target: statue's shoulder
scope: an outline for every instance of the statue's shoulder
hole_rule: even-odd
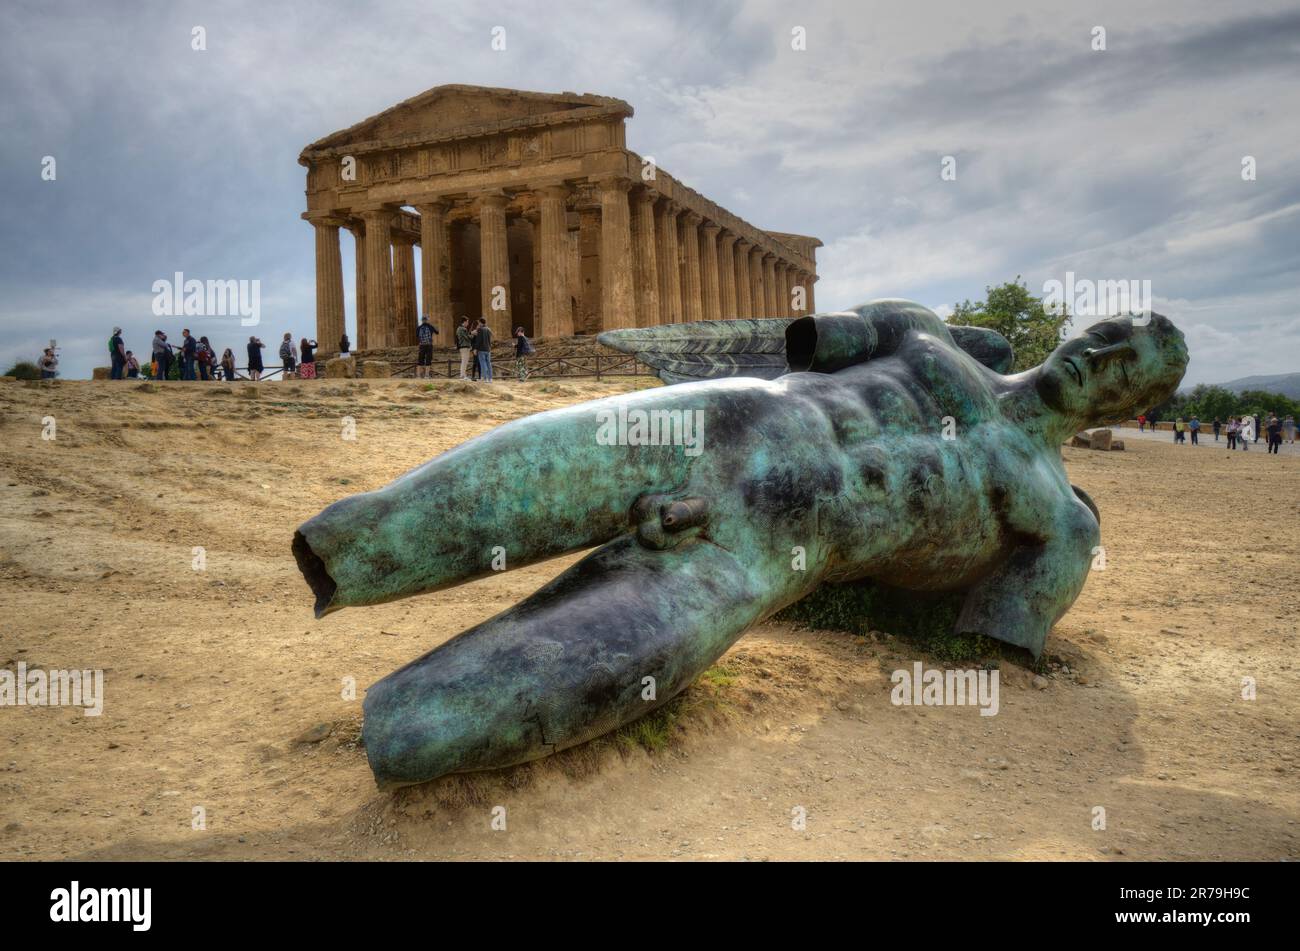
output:
[[[933,311],[916,302],[899,299],[878,299],[845,311],[815,314],[799,318],[749,318],[621,329],[601,333],[597,338],[600,344],[630,355],[655,370],[666,384],[736,377],[746,377],[771,380],[790,372],[810,371],[828,373],[897,353],[907,341],[921,334],[956,352],[962,351],[999,374],[1009,371],[1013,356],[1009,342],[993,331],[980,328],[951,328]]]

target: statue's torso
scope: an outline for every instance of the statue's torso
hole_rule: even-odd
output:
[[[834,374],[792,374],[779,381],[787,401],[806,404],[803,412],[782,414],[792,421],[786,434],[764,432],[755,444],[787,446],[789,453],[776,462],[765,447],[763,458],[751,457],[753,483],[794,497],[796,532],[815,533],[830,550],[828,579],[867,577],[911,589],[940,590],[964,587],[988,572],[1036,525],[1051,522],[1034,516],[1074,502],[1058,453],[1004,415],[999,400],[1000,379],[966,355],[928,337],[909,341],[895,354]],[[810,443],[802,466],[790,466],[788,478],[779,474],[803,443]]]

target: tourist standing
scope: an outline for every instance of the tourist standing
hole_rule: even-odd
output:
[[[134,355],[132,351],[125,351],[125,378],[138,379],[140,374],[140,364],[138,360]]]
[[[214,375],[213,371],[216,360],[215,352],[207,336],[200,336],[196,352],[196,357],[200,380],[207,382],[212,381]]]
[[[152,354],[156,367],[154,373],[155,379],[166,380],[169,373],[173,348],[167,341],[166,334],[160,330],[156,330],[152,343]]]
[[[1296,423],[1292,415],[1288,415],[1283,422],[1283,436],[1289,444],[1294,444],[1296,433]]]
[[[1253,427],[1252,431],[1253,435],[1253,441],[1258,442],[1261,435],[1262,427],[1261,422],[1262,424],[1261,416],[1257,413],[1253,418]]]
[[[1270,415],[1267,421],[1267,452],[1274,454],[1279,454],[1282,438],[1282,422],[1274,415]]]
[[[479,326],[475,334],[475,341],[474,345],[477,352],[477,361],[479,365],[482,381],[489,383],[494,381],[491,351],[493,335],[485,320],[480,319]]]
[[[1174,425],[1174,439],[1175,443],[1185,443],[1186,423],[1183,418],[1180,416],[1176,418]]]
[[[1188,429],[1191,435],[1191,445],[1198,445],[1198,435],[1201,424],[1198,417],[1193,415],[1188,424]]]
[[[1255,440],[1254,418],[1250,416],[1243,416],[1241,420],[1241,425],[1238,435],[1238,441],[1242,450],[1247,451],[1251,442]]]
[[[481,379],[481,365],[478,359],[478,353],[476,345],[472,354],[470,376],[472,381],[477,381]],[[471,336],[476,342],[478,328],[484,323],[481,319],[477,319],[472,322],[470,329]]]
[[[515,361],[517,377],[520,382],[526,381],[528,374],[526,362],[526,357],[535,351],[522,326],[515,329]]]
[[[197,351],[197,339],[192,336],[188,328],[182,330],[183,338],[181,349],[181,379],[191,381],[196,379],[195,370]]]
[[[418,354],[417,359],[416,378],[432,378],[432,372],[433,338],[439,332],[430,322],[427,313],[422,319],[417,329]]]
[[[299,375],[301,379],[313,379],[317,378],[315,353],[318,345],[316,340],[303,337],[300,342],[301,363],[299,369]]]
[[[473,353],[473,336],[470,329],[470,322],[468,316],[462,316],[459,324],[456,329],[456,344],[460,360],[459,380],[468,380],[469,363]]]
[[[249,379],[255,381],[260,381],[260,374],[264,370],[261,351],[266,345],[255,336],[250,336],[247,348]]]
[[[114,326],[108,343],[111,365],[110,379],[119,380],[124,379],[124,370],[126,362],[126,353],[122,336],[122,328]]]
[[[339,342],[339,357],[346,357],[350,351],[350,341],[345,331],[341,336]]]
[[[1220,420],[1217,416],[1213,421],[1212,425],[1215,441],[1219,441],[1221,428],[1222,425]]]
[[[236,363],[231,348],[226,348],[223,353],[221,360],[221,364],[224,380],[228,382],[234,381],[236,374]]]
[[[1232,450],[1236,448],[1236,442],[1239,430],[1239,423],[1236,417],[1230,417],[1226,426],[1227,449]]]
[[[58,360],[53,348],[45,348],[41,357],[38,361],[38,365],[41,379],[54,379],[57,375]]]
[[[291,333],[286,332],[279,348],[279,355],[282,361],[283,378],[287,379],[295,370],[297,362],[297,349],[293,342]]]
[[[1138,416],[1139,429],[1141,433],[1145,431],[1146,416],[1143,414]]]

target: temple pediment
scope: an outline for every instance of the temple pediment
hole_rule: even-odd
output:
[[[373,145],[379,147],[490,133],[510,128],[611,115],[631,116],[632,107],[620,99],[589,94],[563,93],[538,93],[507,89],[464,85],[445,85],[432,88],[343,130],[331,134],[309,145],[303,152],[303,157],[344,147]]]

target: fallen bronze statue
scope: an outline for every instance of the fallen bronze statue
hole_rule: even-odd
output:
[[[866,579],[909,592],[958,594],[957,632],[982,634],[1040,653],[1050,629],[1080,594],[1100,539],[1099,516],[1090,499],[1067,480],[1059,447],[1079,430],[1161,402],[1175,391],[1188,361],[1182,334],[1164,317],[1105,319],[1058,347],[1040,367],[1010,376],[1011,347],[993,331],[949,326],[920,304],[883,299],[849,311],[785,320],[718,321],[606,332],[600,342],[636,355],[672,384],[521,418],[464,443],[379,489],[340,500],[298,528],[292,549],[315,598],[316,615],[431,592],[596,545],[597,549],[519,604],[451,639],[370,687],[364,703],[364,746],[380,787],[419,783],[449,773],[510,766],[587,741],[649,712],[683,690],[752,626],[824,585]]]

